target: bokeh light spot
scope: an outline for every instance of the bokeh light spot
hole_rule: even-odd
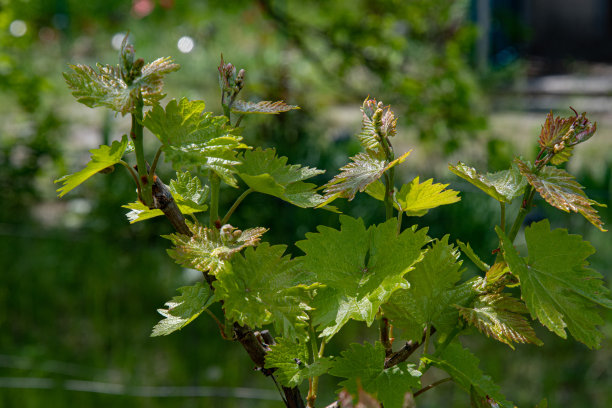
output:
[[[9,32],[15,37],[21,37],[26,34],[27,30],[27,26],[25,22],[22,20],[15,20],[13,21],[12,21],[9,27]]]
[[[121,32],[119,33],[114,34],[111,40],[111,44],[112,46],[115,50],[119,50],[123,41],[123,40],[125,37],[126,33]]]
[[[180,52],[184,53],[188,53],[192,51],[194,47],[194,40],[190,37],[186,36],[182,36],[179,40],[178,39],[177,46]]]

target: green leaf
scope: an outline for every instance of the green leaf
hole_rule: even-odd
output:
[[[422,259],[406,277],[410,284],[409,288],[396,291],[383,307],[384,314],[392,321],[393,325],[406,331],[405,336],[410,339],[420,341],[425,328],[434,325],[439,332],[446,332],[452,330],[456,324],[458,316],[458,311],[453,305],[466,303],[473,294],[472,284],[455,286],[462,273],[461,266],[462,262],[458,261],[459,253],[453,246],[448,244],[448,235],[434,243],[425,253]]]
[[[252,248],[246,250],[244,256],[240,255],[233,257],[230,267],[217,274],[217,280],[213,283],[217,295],[224,303],[225,314],[227,318],[240,324],[258,328],[273,323],[279,334],[288,339],[298,339],[305,340],[307,336],[306,328],[308,317],[307,311],[311,310],[309,303],[312,297],[311,293],[316,284],[309,286],[304,283],[304,272],[299,262],[290,259],[289,255],[283,256],[286,246],[282,245],[272,246],[264,242],[256,250]]]
[[[191,322],[196,318],[213,303],[217,300],[214,294],[208,285],[199,282],[194,285],[179,288],[180,295],[165,303],[168,309],[158,309],[158,311],[164,318],[154,326],[151,335],[152,337],[171,334],[173,332],[181,329]]]
[[[346,388],[352,395],[357,395],[359,384],[367,392],[382,402],[385,408],[402,408],[405,394],[419,388],[421,372],[415,369],[415,364],[402,363],[390,368],[384,369],[385,355],[385,349],[379,341],[373,346],[367,342],[362,345],[355,343],[351,344],[349,348],[341,353],[341,357],[337,358],[330,372],[332,375],[345,378],[339,385]]]
[[[163,84],[162,77],[166,74],[177,70],[181,67],[171,61],[170,57],[164,57],[144,66],[141,75],[136,77],[132,83],[127,84],[122,77],[120,66],[97,65],[99,72],[88,66],[82,65],[69,65],[73,72],[63,74],[68,86],[72,89],[72,93],[78,101],[89,107],[105,106],[124,115],[134,110],[137,96],[141,94],[145,105],[152,106],[156,104],[165,96],[162,92]]]
[[[429,240],[424,229],[417,231],[407,229],[398,235],[396,218],[366,229],[361,219],[356,219],[346,216],[340,216],[341,229],[337,230],[324,226],[318,226],[318,233],[306,233],[306,240],[295,243],[306,255],[301,258],[304,268],[313,274],[315,280],[326,286],[318,290],[313,305],[313,323],[322,331],[321,335],[329,338],[339,331],[345,323],[352,319],[366,322],[369,326],[373,321],[380,305],[387,301],[394,291],[407,285],[403,277],[421,258],[422,248]]]
[[[481,271],[486,272],[490,269],[490,266],[482,261],[475,252],[474,252],[469,243],[465,244],[457,239],[457,243],[462,253],[464,253]]]
[[[519,169],[528,181],[549,204],[563,211],[568,212],[572,211],[582,214],[586,219],[603,232],[608,231],[603,228],[603,222],[600,218],[597,211],[591,206],[595,205],[605,207],[605,205],[589,199],[583,191],[583,187],[567,171],[551,166],[544,166],[543,170],[538,171],[527,164],[518,159],[515,159]]]
[[[249,102],[238,100],[232,104],[231,111],[238,114],[277,114],[295,109],[301,109],[295,105],[288,105],[283,101],[270,102],[272,101]]]
[[[520,172],[514,166],[510,169],[484,175],[479,174],[474,168],[468,166],[460,162],[455,166],[449,165],[450,171],[477,187],[498,201],[506,203],[510,203],[516,197],[522,194],[527,184]]]
[[[172,241],[174,247],[168,250],[169,255],[179,264],[185,267],[216,275],[227,267],[232,256],[248,246],[254,246],[258,244],[261,236],[268,230],[260,227],[241,231],[228,224],[224,225],[220,230],[207,228],[199,224],[187,223],[193,235],[189,236],[177,233],[161,236]]]
[[[227,184],[236,187],[236,181],[233,175],[236,171],[235,166],[240,163],[236,156],[236,150],[249,147],[241,143],[242,137],[237,134],[238,130],[230,126],[224,116],[215,116],[211,113],[204,111],[205,105],[203,101],[190,101],[184,97],[180,101],[172,100],[167,104],[165,110],[159,104],[146,114],[142,124],[161,140],[166,160],[172,162],[175,169],[183,167],[214,171]]]
[[[491,379],[489,376],[484,375],[478,367],[479,361],[469,350],[465,349],[456,341],[449,344],[442,352],[439,356],[433,355],[425,355],[421,359],[447,372],[459,386],[468,393],[473,388],[478,396],[488,398],[494,401],[501,407],[514,408],[514,404],[506,400],[504,396],[500,393],[499,388]]]
[[[120,162],[126,149],[129,140],[125,134],[120,142],[115,140],[110,146],[102,145],[97,149],[90,150],[91,156],[90,161],[84,169],[71,175],[66,175],[55,181],[55,183],[62,182],[62,186],[57,191],[60,198],[95,174],[104,169]]]
[[[325,201],[321,206],[330,202],[340,197],[352,200],[357,192],[363,192],[369,185],[373,183],[381,177],[383,173],[396,165],[403,162],[411,152],[411,150],[389,163],[382,159],[378,159],[366,153],[362,153],[350,158],[352,162],[341,168],[342,172],[337,175],[324,186]]]
[[[566,326],[575,338],[591,348],[598,347],[601,335],[595,327],[604,323],[595,307],[597,305],[612,309],[612,301],[608,296],[609,292],[601,279],[601,275],[588,267],[587,258],[595,252],[592,246],[579,235],[571,235],[564,229],[550,230],[548,219],[532,224],[524,230],[529,256],[527,260],[521,258],[511,242],[500,229],[496,227],[504,257],[512,273],[520,278],[522,297],[533,318],[537,318],[544,325],[562,338],[566,338]]]
[[[403,185],[395,197],[401,208],[408,216],[423,216],[431,209],[435,208],[441,205],[451,204],[460,201],[457,191],[451,190],[444,190],[449,184],[433,184],[433,178],[419,184],[419,177],[415,177],[410,184]],[[378,181],[368,186],[366,192],[380,201],[384,201],[385,187],[383,183]],[[399,210],[397,203],[394,203],[395,208]]]
[[[181,213],[185,215],[206,211],[208,207],[205,203],[208,192],[208,186],[202,187],[200,180],[196,177],[192,178],[189,172],[177,172],[176,179],[170,181],[169,189]],[[163,215],[162,211],[158,209],[150,209],[138,201],[121,206],[130,210],[126,215],[130,223],[141,221]]]
[[[237,167],[239,177],[252,189],[261,193],[272,195],[290,203],[303,208],[314,207],[320,204],[325,200],[315,190],[317,185],[310,183],[306,183],[302,181],[325,172],[324,171],[307,167],[302,167],[298,165],[287,165],[287,158],[282,156],[277,158],[275,149],[258,149],[245,152],[242,158],[242,163]]]
[[[457,306],[460,316],[471,325],[475,327],[482,333],[508,345],[514,350],[512,342],[521,343],[533,343],[539,345],[543,344],[536,336],[534,331],[527,320],[522,314],[529,313],[524,304],[517,299],[505,293],[484,294],[477,298],[471,306],[467,307]]]
[[[329,358],[321,358],[309,364],[309,359],[308,344],[303,342],[299,343],[286,338],[277,338],[277,344],[271,346],[270,350],[266,355],[265,364],[265,368],[272,369],[276,369],[274,375],[281,384],[286,387],[295,387],[300,385],[305,379],[320,376],[328,372],[333,363]]]

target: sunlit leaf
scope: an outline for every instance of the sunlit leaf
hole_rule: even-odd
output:
[[[236,181],[234,176],[235,168],[240,162],[236,157],[238,149],[249,148],[245,144],[241,143],[242,137],[237,134],[238,130],[230,126],[224,116],[213,116],[212,112],[204,112],[205,104],[201,101],[190,101],[183,97],[180,101],[172,100],[167,104],[165,109],[158,105],[146,114],[143,123],[162,143],[162,148],[165,154],[166,161],[171,161],[175,169],[179,169],[183,167],[204,170],[211,170],[218,174],[224,182],[232,186],[236,186]]]
[[[151,337],[171,334],[173,332],[181,329],[190,323],[212,304],[216,301],[216,297],[208,285],[199,282],[194,285],[179,288],[180,295],[175,297],[170,301],[166,302],[167,309],[158,309],[158,311],[164,318],[155,325],[151,334]]]
[[[305,274],[299,262],[284,254],[286,246],[282,245],[271,246],[267,243],[262,243],[257,249],[251,248],[245,251],[244,256],[238,255],[232,258],[231,267],[225,268],[217,275],[217,280],[213,283],[217,296],[223,301],[226,318],[244,325],[257,328],[273,323],[278,333],[286,338],[306,340],[307,334],[306,328],[308,317],[307,311],[311,310],[309,304],[312,297],[312,291],[318,284],[308,285],[303,283]]]
[[[283,101],[278,101],[274,102],[270,101],[250,102],[238,100],[232,104],[231,111],[238,114],[277,114],[295,109],[301,109],[295,105],[288,105]]]
[[[551,166],[545,166],[539,172],[519,159],[515,159],[519,169],[528,181],[549,204],[563,211],[568,212],[573,211],[581,214],[590,222],[602,231],[606,231],[603,227],[603,223],[593,205],[605,207],[605,205],[589,199],[583,191],[583,187],[567,171]]]
[[[60,198],[95,174],[112,165],[119,163],[126,149],[129,140],[125,134],[121,141],[115,141],[109,146],[103,145],[96,149],[90,150],[91,158],[86,167],[82,170],[73,174],[64,176],[54,182],[63,184],[57,191]]]
[[[330,372],[333,376],[347,378],[339,383],[352,394],[357,396],[359,387],[382,402],[385,408],[402,408],[405,394],[419,388],[421,373],[416,369],[415,365],[404,362],[390,368],[385,368],[385,350],[381,343],[377,342],[374,346],[367,342],[362,345],[354,343],[337,358]]]
[[[594,253],[594,248],[579,235],[571,235],[564,229],[550,230],[548,219],[533,224],[525,229],[525,236],[529,258],[523,259],[500,228],[496,227],[505,259],[512,273],[520,279],[521,295],[533,318],[537,318],[544,325],[562,338],[566,338],[566,326],[575,338],[591,348],[598,347],[601,334],[595,327],[604,323],[595,306],[599,305],[611,309],[612,305],[607,288],[602,284],[601,275],[588,267],[587,258]]]
[[[407,282],[403,278],[421,258],[422,246],[429,240],[424,229],[414,231],[409,228],[398,235],[396,218],[366,229],[361,219],[356,219],[346,216],[340,216],[341,229],[338,230],[323,226],[318,226],[318,233],[306,233],[306,239],[295,244],[306,254],[302,259],[304,268],[315,276],[315,280],[326,286],[318,290],[313,305],[313,324],[322,331],[321,336],[330,337],[336,333],[351,319],[366,322],[369,326],[373,321],[380,305],[387,301],[394,291],[407,286]]]
[[[514,167],[510,169],[484,175],[480,174],[473,168],[468,166],[461,162],[455,166],[449,165],[449,169],[455,174],[477,187],[498,201],[506,203],[510,203],[515,198],[522,194],[527,185],[526,181],[519,171]]]

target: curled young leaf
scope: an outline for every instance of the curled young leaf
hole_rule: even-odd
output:
[[[295,105],[288,105],[283,101],[278,101],[274,102],[270,101],[250,102],[238,100],[231,105],[231,112],[239,114],[277,114],[295,109],[301,109]]]
[[[468,166],[460,162],[455,166],[449,165],[450,171],[472,184],[498,201],[505,203],[511,203],[514,198],[522,194],[527,183],[519,171],[514,166],[510,169],[492,173],[488,173],[484,175],[480,174],[473,168]]]

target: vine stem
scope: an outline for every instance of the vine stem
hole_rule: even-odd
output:
[[[500,224],[501,230],[505,232],[505,227],[506,209],[505,204],[504,202],[500,202],[500,219],[501,217]]]
[[[156,168],[160,157],[162,152],[162,146],[160,146],[157,151],[150,169],[149,172],[149,178],[152,179],[155,174]]]
[[[245,190],[236,200],[232,206],[225,215],[221,221],[222,225],[226,224],[231,216],[238,207],[243,200],[252,192],[255,191],[251,188]]]
[[[123,165],[129,172],[134,180],[135,183],[137,188],[139,198],[141,195],[140,185],[138,181],[138,176],[134,170],[128,163],[123,160],[119,160],[119,164]]]
[[[416,397],[433,388],[439,385],[447,382],[452,380],[451,376],[446,378],[442,379],[426,386],[417,391],[413,394],[413,397],[417,398]]]
[[[209,222],[210,228],[214,227],[216,222],[219,220],[218,211],[219,198],[220,182],[220,178],[213,170],[209,170],[209,179],[211,194],[210,201],[209,216],[210,214]]]
[[[134,102],[135,106],[131,116],[132,121],[130,135],[134,144],[137,162],[137,166],[140,188],[140,194],[139,198],[147,207],[151,208],[153,204],[152,187],[147,172],[147,168],[144,155],[143,126],[142,127],[143,113],[143,108],[144,104],[140,91]]]
[[[324,350],[326,340],[322,339],[320,348],[318,347],[316,338],[316,334],[312,326],[309,322],[309,333],[311,348],[311,355],[312,353],[311,363],[315,362],[322,357]],[[319,377],[317,376],[309,378],[309,391],[307,397],[307,408],[314,408],[318,390]]]

